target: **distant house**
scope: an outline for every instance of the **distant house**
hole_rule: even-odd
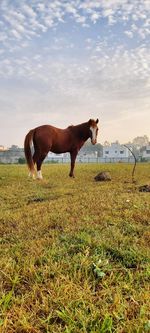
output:
[[[0,145],[0,151],[3,151],[1,152],[6,151],[6,148],[2,145]]]
[[[142,153],[142,158],[149,160],[150,160],[150,144],[146,146]]]
[[[56,153],[49,152],[44,162],[47,163],[47,162],[64,163],[70,163],[70,153],[54,154]],[[83,163],[95,162],[95,163],[99,161],[97,152],[85,153],[82,151],[80,151],[77,156],[76,161],[76,162]]]
[[[47,163],[48,162],[62,163],[62,162],[66,163],[64,162],[69,162],[70,160],[70,154],[68,153],[54,154],[56,153],[51,152],[50,151],[44,161],[45,162]]]
[[[103,157],[105,160],[117,162],[118,161],[128,161],[133,159],[132,155],[128,148],[123,145],[121,145],[118,143],[111,143],[111,145],[105,146],[103,148]]]
[[[10,151],[16,152],[21,151],[24,149],[22,148],[21,148],[16,145],[13,145],[9,148],[7,149]]]
[[[24,149],[22,148],[17,147],[19,146],[13,145],[8,149],[6,149],[0,150],[0,163],[18,163],[18,162],[20,158],[24,158]]]

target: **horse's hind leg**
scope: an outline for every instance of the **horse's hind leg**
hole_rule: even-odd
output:
[[[34,164],[37,162],[38,156],[37,152],[34,152],[33,156],[33,160]],[[29,173],[29,177],[33,177],[31,178],[35,179],[35,176],[34,171],[31,170]]]
[[[38,179],[42,179],[42,175],[40,170],[42,162],[40,164],[41,158],[39,157],[40,155],[38,151],[39,150],[35,150],[34,154],[33,155],[33,160],[35,165],[36,163],[37,169],[37,177]],[[33,178],[35,178],[34,174],[33,176],[32,174]]]
[[[41,155],[36,162],[37,168],[37,179],[43,179],[42,173],[41,170],[41,166],[44,160],[47,155],[47,153],[46,153],[42,155]]]
[[[36,170],[30,170],[28,176],[33,178],[34,180],[35,178],[35,176],[34,171]],[[34,151],[33,158],[33,162],[35,165],[36,161],[37,156],[35,152]]]

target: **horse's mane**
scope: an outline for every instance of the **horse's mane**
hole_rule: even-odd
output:
[[[75,128],[79,128],[83,127],[83,128],[89,123],[85,122],[83,123],[82,123],[75,125],[72,124],[67,127],[68,128],[70,129]]]

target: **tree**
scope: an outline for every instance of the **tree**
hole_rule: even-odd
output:
[[[132,144],[138,149],[139,149],[144,146],[147,146],[149,143],[149,139],[147,135],[143,135],[145,136],[137,136],[137,137],[133,139]]]
[[[80,151],[84,154],[97,153],[98,158],[99,157],[102,156],[102,152],[103,148],[101,144],[98,143],[94,145],[92,145],[90,141],[91,140],[87,141],[81,149]]]
[[[20,157],[18,160],[18,164],[25,164],[26,162],[25,158]]]
[[[104,146],[110,146],[110,143],[106,140],[103,145]]]

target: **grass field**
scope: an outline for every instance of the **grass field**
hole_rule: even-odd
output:
[[[149,250],[150,242],[150,193],[141,193],[137,190],[139,185],[150,183],[150,164],[137,164],[135,178],[139,181],[137,185],[131,183],[132,165],[118,164],[101,165],[97,164],[89,165],[76,164],[76,179],[68,178],[69,165],[43,165],[44,181],[28,179],[26,166],[0,165],[0,333],[57,333],[61,332],[72,333],[98,333],[115,332],[119,333],[150,332],[150,296],[149,292],[150,272]],[[94,176],[101,171],[110,171],[112,178],[112,182],[94,182]]]

